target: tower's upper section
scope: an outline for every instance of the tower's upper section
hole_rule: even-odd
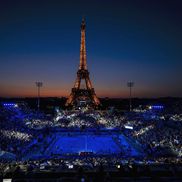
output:
[[[85,37],[85,28],[86,30],[85,20],[86,19],[82,18],[81,29],[81,37],[80,52],[80,59],[79,70],[82,69],[87,70],[86,56],[86,52]]]

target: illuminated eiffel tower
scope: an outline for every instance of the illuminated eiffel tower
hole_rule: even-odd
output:
[[[86,55],[85,36],[85,30],[86,28],[85,21],[86,20],[82,19],[81,28],[81,36],[80,55],[80,59],[79,68],[77,72],[77,77],[73,88],[69,97],[66,102],[66,106],[70,106],[77,105],[80,103],[86,103],[93,106],[97,106],[100,105],[100,102],[96,95],[96,94],[92,85],[91,81],[89,77],[89,72],[87,68]],[[86,88],[81,88],[81,81],[84,80],[85,82]]]

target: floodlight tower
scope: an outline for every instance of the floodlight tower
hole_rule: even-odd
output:
[[[43,83],[41,82],[35,82],[36,86],[38,90],[37,89],[38,93],[37,102],[37,108],[39,112],[40,106],[40,89],[43,85]]]
[[[129,110],[132,111],[132,87],[134,87],[134,82],[131,82],[131,81],[127,83],[127,85],[129,88],[129,98],[130,96],[129,101]]]

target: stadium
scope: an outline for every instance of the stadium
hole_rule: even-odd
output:
[[[14,178],[15,181],[26,179],[37,179],[46,180],[48,177],[50,181],[58,180],[62,181],[67,180],[78,181],[83,178],[86,181],[90,180],[97,181],[101,178],[105,180],[112,179],[113,181],[124,180],[131,180],[131,174],[138,180],[144,181],[153,179],[154,174],[157,180],[165,178],[176,180],[181,179],[181,173],[180,168],[182,160],[181,135],[181,115],[173,114],[169,115],[165,115],[164,108],[160,106],[148,106],[142,109],[138,108],[131,112],[122,112],[116,109],[104,110],[61,110],[57,109],[52,117],[48,114],[30,109],[27,103],[23,102],[9,103],[11,102],[2,102],[0,115],[1,119],[1,153],[0,157],[1,163],[1,174],[3,174],[3,178]],[[171,129],[171,121],[174,125]],[[71,173],[74,176],[66,176]]]

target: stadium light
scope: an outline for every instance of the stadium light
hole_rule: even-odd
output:
[[[37,89],[38,93],[37,102],[37,108],[39,112],[40,106],[40,89],[43,85],[43,83],[41,82],[35,82],[36,86],[38,90]]]
[[[129,88],[129,97],[130,95],[129,102],[129,110],[132,111],[132,87],[134,87],[134,82],[128,82],[127,85]]]

